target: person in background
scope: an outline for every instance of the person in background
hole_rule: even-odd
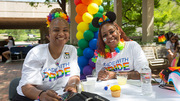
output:
[[[41,101],[60,101],[61,97],[55,92],[62,89],[66,92],[77,92],[77,85],[79,84],[80,80],[80,71],[79,67],[77,63],[77,51],[75,47],[71,45],[66,45],[69,39],[70,30],[69,25],[70,21],[69,17],[58,8],[56,8],[51,11],[47,19],[47,23],[49,28],[49,36],[48,34],[49,43],[47,44],[41,44],[31,49],[28,53],[23,64],[22,74],[21,79],[17,88],[17,92],[18,94],[14,99],[13,101],[32,101],[36,100]]]
[[[116,78],[116,73],[124,73],[128,74],[128,78],[131,79],[140,79],[140,76],[141,68],[149,68],[148,63],[148,62],[141,47],[138,43],[134,41],[130,41],[125,34],[121,28],[114,22],[116,18],[116,16],[114,12],[108,12],[101,18],[97,18],[99,17],[94,18],[92,22],[93,26],[99,28],[98,45],[97,43],[98,47],[97,50],[95,54],[97,60],[96,61],[96,72],[98,76],[98,80],[107,80]]]
[[[3,56],[7,59],[5,63],[7,63],[11,62],[11,57],[10,56],[11,52],[10,54],[10,48],[14,46],[15,46],[15,44],[14,40],[12,36],[8,36],[8,39],[6,41],[8,42],[7,47],[8,45],[9,50],[2,53]]]
[[[178,45],[180,44],[178,40],[178,36],[175,34],[171,34],[169,39],[170,40],[166,42],[167,56],[169,62],[169,66],[170,65],[172,61],[176,56],[175,51]]]

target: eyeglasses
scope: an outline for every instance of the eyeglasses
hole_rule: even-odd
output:
[[[176,39],[170,39],[173,40],[178,40]]]

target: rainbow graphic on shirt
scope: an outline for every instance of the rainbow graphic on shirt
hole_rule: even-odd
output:
[[[176,92],[180,95],[180,72],[176,71],[173,72],[169,75],[168,82],[171,82],[169,81],[173,82]]]
[[[103,66],[106,70],[111,71],[129,71],[130,70],[129,65],[129,58],[122,58],[118,59],[118,60],[106,63],[103,63]]]
[[[162,44],[165,44],[167,40],[166,39],[165,35],[162,35],[158,36],[158,42]]]
[[[48,78],[48,81],[54,81],[58,79],[59,78],[61,78],[65,76],[65,77],[70,76],[70,69],[69,62],[67,63],[59,64],[58,67],[56,66],[53,68],[48,68],[44,69],[42,75],[44,76],[42,78],[44,82],[45,78],[47,80]]]

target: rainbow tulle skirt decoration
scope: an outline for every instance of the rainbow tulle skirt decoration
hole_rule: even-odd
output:
[[[180,95],[180,72],[176,71],[175,71],[171,73],[170,74],[168,80],[169,83],[170,81],[173,82],[176,92]]]
[[[158,42],[162,44],[166,44],[166,40],[167,42],[165,35],[159,35],[158,38]]]

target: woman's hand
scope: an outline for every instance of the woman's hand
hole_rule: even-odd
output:
[[[101,70],[100,72],[99,70],[98,76],[98,80],[105,81],[103,80],[108,80],[108,76],[109,76],[107,71],[105,70]]]
[[[53,90],[46,90],[48,91],[44,92],[41,94],[39,99],[41,100],[39,101],[60,101],[61,99],[60,95],[59,97],[58,94]]]
[[[75,76],[70,77],[66,86],[64,90],[65,91],[73,92],[77,92],[77,85],[79,85],[80,79],[80,77],[75,75]]]
[[[69,84],[65,87],[64,91],[67,92],[67,91],[70,92],[76,92],[77,94],[77,88],[76,84]]]
[[[116,73],[113,71],[101,70],[98,74],[98,80],[102,80],[102,81],[106,80],[113,79],[116,77]]]

